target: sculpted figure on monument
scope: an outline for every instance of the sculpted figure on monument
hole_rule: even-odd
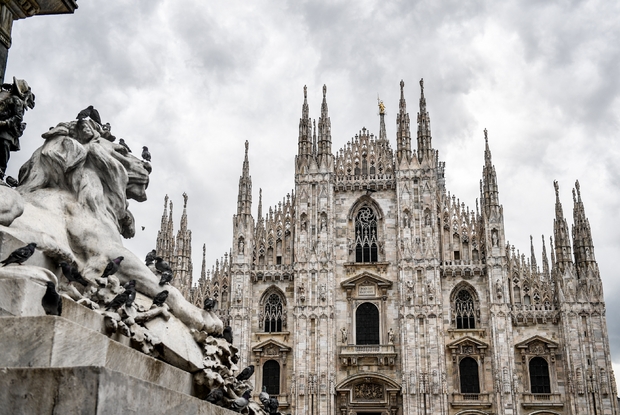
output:
[[[26,125],[23,121],[24,112],[29,108],[34,108],[35,104],[35,96],[25,80],[19,80],[14,77],[12,84],[3,84],[0,91],[0,180],[4,178],[11,151],[20,151],[20,145],[19,139],[22,135]]]

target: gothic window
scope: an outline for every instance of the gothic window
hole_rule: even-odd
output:
[[[529,369],[531,393],[539,393],[546,394],[551,393],[550,388],[550,384],[549,369],[547,361],[541,357],[535,357],[530,360],[529,365]]]
[[[377,219],[375,214],[368,206],[364,206],[359,211],[356,217],[355,224],[356,262],[377,262],[378,258],[377,225]]]
[[[379,312],[377,308],[374,304],[366,302],[361,304],[356,311],[356,344],[361,345],[380,344],[379,337]]]
[[[475,328],[475,311],[474,302],[471,294],[467,290],[463,289],[457,293],[455,300],[454,309],[456,321],[456,329],[471,329]]]
[[[459,366],[460,390],[462,394],[476,394],[480,393],[479,377],[478,370],[478,364],[473,358],[469,357],[465,357],[460,361]]]
[[[277,294],[273,293],[274,294],[269,295],[264,307],[264,332],[282,332],[282,321],[283,305],[281,297]]]
[[[274,360],[268,360],[263,366],[263,384],[266,388],[266,392],[270,395],[280,395],[280,366],[278,362]]]

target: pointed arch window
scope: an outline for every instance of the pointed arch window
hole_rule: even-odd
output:
[[[378,261],[377,223],[377,218],[371,207],[363,206],[356,215],[355,226],[356,262],[360,262],[365,263]]]
[[[467,290],[463,289],[457,293],[455,300],[454,309],[457,329],[475,329],[475,308],[472,296]]]
[[[480,393],[480,389],[478,369],[478,363],[473,358],[469,357],[465,357],[460,361],[459,366],[460,388],[462,394],[476,394]]]
[[[531,393],[537,394],[535,393],[547,394],[551,393],[550,386],[549,368],[548,365],[547,360],[541,357],[535,357],[530,360],[529,365],[529,369]]]
[[[263,384],[266,388],[266,392],[270,395],[280,395],[280,365],[277,361],[273,360],[269,360],[263,364]]]
[[[366,302],[361,304],[356,311],[356,344],[361,345],[380,344],[379,337],[379,310],[374,304]]]
[[[264,306],[264,332],[282,332],[282,324],[283,304],[282,299],[277,293],[273,293],[269,295],[269,296]]]

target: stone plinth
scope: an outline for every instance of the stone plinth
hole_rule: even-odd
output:
[[[127,414],[147,414],[151,415],[184,414],[213,415],[231,415],[235,413],[195,398],[107,368],[95,366],[83,367],[53,368],[0,368],[0,412],[13,415],[56,414],[108,415]]]

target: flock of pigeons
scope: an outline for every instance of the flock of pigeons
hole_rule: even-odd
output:
[[[241,397],[230,399],[225,396],[225,390],[221,387],[210,391],[206,398],[208,402],[240,412],[250,404],[251,389],[246,390]],[[46,281],[46,290],[41,303],[47,315],[53,315],[60,316],[62,312],[62,298],[57,292],[54,282]],[[116,311],[122,307],[131,307],[136,297],[136,280],[131,280],[123,285],[124,291],[113,298],[106,306],[106,310]],[[153,265],[161,275],[159,285],[163,286],[170,283],[173,278],[173,273],[169,263],[157,255],[156,250],[152,250],[146,255],[145,262],[146,266]],[[4,266],[12,264],[21,265],[33,255],[37,247],[36,243],[31,243],[15,250],[5,259],[0,262]],[[59,265],[65,278],[71,283],[78,283],[85,287],[92,282],[83,277],[75,265],[60,261]],[[259,395],[259,399],[266,411],[270,414],[277,414],[279,404],[277,398],[269,396],[264,386],[262,391]],[[109,261],[100,278],[105,278],[116,273],[119,269],[124,258],[123,255]],[[251,378],[254,373],[254,365],[249,365],[236,376],[237,381],[242,382]],[[163,306],[169,294],[168,290],[163,290],[155,296],[151,308]],[[233,341],[232,328],[229,326],[225,326],[222,333],[222,338],[232,345]],[[205,311],[212,311],[216,303],[214,298],[209,297],[204,300],[203,307]],[[236,353],[232,359],[235,364],[238,360],[238,356]]]

